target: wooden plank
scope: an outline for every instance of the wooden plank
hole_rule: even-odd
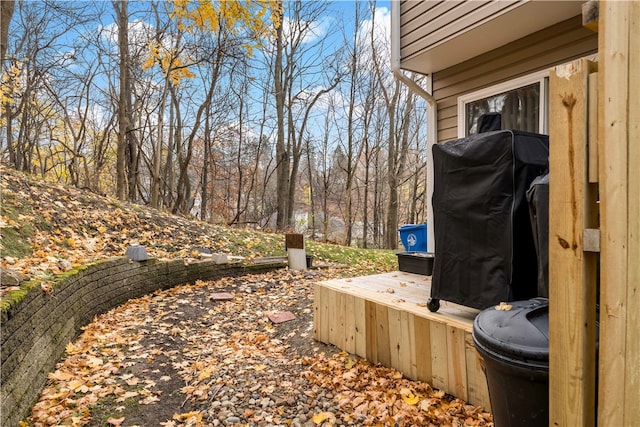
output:
[[[329,335],[328,342],[331,344],[336,345],[339,325],[338,324],[338,312],[341,308],[337,306],[338,304],[338,296],[342,293],[331,290],[328,294],[326,299],[328,315],[329,331]]]
[[[491,409],[487,383],[482,366],[482,359],[475,347],[471,333],[465,333],[465,350],[467,381],[468,402],[473,402],[475,405],[482,406],[486,411]]]
[[[595,254],[586,255],[583,251],[583,230],[589,226],[590,191],[587,170],[587,110],[588,74],[593,71],[593,64],[585,60],[579,60],[556,68],[550,75],[550,115],[553,119],[550,126],[550,182],[549,235],[549,263],[550,395],[550,424],[557,426],[590,426],[595,424],[595,381],[596,287],[594,271]]]
[[[432,376],[433,376],[432,363],[432,346],[430,321],[424,318],[414,315],[415,343],[416,379],[418,380],[427,382],[433,385]]]
[[[376,318],[377,326],[376,330],[377,350],[378,362],[385,366],[391,366],[391,347],[389,331],[389,314],[388,312],[389,308],[383,305],[376,304]]]
[[[589,183],[598,183],[598,97],[598,72],[589,73],[588,80],[588,169]]]
[[[353,295],[343,294],[345,299],[344,328],[344,342],[343,346],[337,346],[350,354],[356,354],[356,320],[355,303],[356,297]]]
[[[431,363],[432,377],[431,385],[434,387],[448,392],[449,388],[448,357],[447,332],[447,327],[444,323],[434,322],[430,322]]]
[[[366,354],[365,358],[373,363],[378,363],[377,322],[377,316],[376,303],[365,299],[365,311],[366,325],[365,330],[366,350]]]
[[[626,142],[628,149],[628,213],[627,246],[628,250],[627,263],[627,303],[626,354],[625,359],[628,367],[625,379],[625,415],[624,422],[628,425],[640,421],[640,373],[640,318],[640,293],[637,288],[640,283],[640,219],[640,108],[638,100],[640,96],[640,89],[635,82],[628,90],[628,122],[629,136]],[[628,67],[629,75],[634,76],[630,81],[634,82],[640,72],[640,6],[639,2],[633,2],[629,7],[629,63]]]
[[[347,298],[346,294],[338,292],[335,292],[335,312],[332,320],[335,325],[334,336],[334,340],[333,344],[342,349],[344,348],[346,337],[345,324],[345,320],[347,308],[346,302]]]
[[[367,357],[366,340],[366,319],[365,300],[362,298],[354,297],[354,307],[353,311],[355,315],[355,354],[365,358]]]
[[[602,2],[600,10],[599,40],[602,65],[600,84],[601,114],[600,140],[601,230],[601,295],[599,388],[598,397],[598,420],[601,425],[636,425],[640,416],[639,343],[640,336],[637,312],[640,308],[638,288],[640,277],[638,262],[640,257],[638,227],[639,170],[640,164],[638,147],[640,112],[637,104],[640,91],[636,83],[640,62],[638,55],[640,31],[638,27],[640,12],[637,2]]]
[[[327,299],[329,294],[335,291],[321,285],[317,284],[314,287],[314,335],[317,340],[325,343],[329,343],[329,307]]]
[[[399,350],[399,356],[400,360],[399,364],[399,368],[407,378],[416,380],[417,376],[416,349],[415,320],[415,316],[405,311],[401,311],[401,347]]]
[[[638,400],[628,403],[627,396],[628,376],[637,375],[637,365],[628,365],[628,346],[627,325],[629,316],[627,302],[629,261],[628,238],[629,213],[628,208],[629,174],[633,174],[637,179],[638,171],[631,171],[628,154],[630,140],[629,129],[629,108],[638,98],[631,98],[631,90],[637,95],[637,85],[628,86],[631,81],[629,54],[631,2],[619,2],[611,1],[600,4],[599,45],[599,56],[603,66],[600,72],[601,126],[599,139],[601,143],[600,157],[601,223],[600,253],[601,257],[600,332],[600,352],[598,398],[598,425],[635,425],[639,419],[627,420],[627,411],[634,412],[628,405],[638,407]],[[632,327],[637,331],[637,323]],[[637,259],[631,261],[637,265]]]
[[[446,329],[447,333],[447,351],[449,356],[447,360],[448,380],[448,388],[447,392],[465,401],[468,401],[466,353],[465,338],[464,331],[447,325]]]
[[[402,330],[403,328],[401,311],[393,308],[387,308],[388,318],[388,330],[389,342],[390,362],[389,366],[400,371],[404,374],[406,367],[400,365],[404,365],[402,350],[404,346]]]

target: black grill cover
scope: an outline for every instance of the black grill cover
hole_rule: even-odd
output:
[[[534,178],[543,173],[548,167],[548,136],[518,131],[502,130],[476,135],[435,145],[433,149],[434,171],[434,189],[433,198],[435,242],[436,253],[432,280],[431,297],[483,310],[502,301],[525,300],[537,295],[537,259],[526,196],[526,192]]]
[[[549,175],[548,173],[535,178],[526,194],[529,206],[532,229],[537,254],[538,270],[538,296],[548,298],[548,269],[549,241],[548,237],[549,229]]]

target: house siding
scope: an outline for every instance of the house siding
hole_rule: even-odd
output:
[[[510,9],[516,4],[523,1],[452,1],[402,1],[400,9],[400,20],[402,31],[400,42],[401,49],[400,54],[403,60],[409,59],[444,42],[448,39],[484,21],[492,19],[496,16]]]
[[[433,93],[438,105],[438,142],[457,138],[457,107],[458,97],[468,93],[557,65],[581,57],[597,53],[598,43],[597,34],[583,27],[581,16],[576,17],[562,22],[479,56],[433,74]]]

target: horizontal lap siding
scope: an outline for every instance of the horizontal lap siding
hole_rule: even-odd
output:
[[[597,34],[582,27],[582,17],[578,16],[469,60],[433,74],[433,94],[438,103],[438,142],[457,138],[457,100],[459,96],[487,87],[538,71],[578,58],[592,54],[597,52]]]
[[[400,6],[400,21],[402,30],[400,40],[401,57],[405,60],[428,49],[441,44],[453,36],[481,22],[490,19],[512,7],[518,1],[452,1],[403,1]],[[427,21],[429,25],[422,25]]]

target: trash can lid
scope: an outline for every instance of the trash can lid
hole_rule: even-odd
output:
[[[548,299],[544,298],[536,298],[529,300],[511,302],[483,310],[475,318],[473,328],[473,335],[475,343],[485,349],[502,356],[521,361],[527,361],[548,362],[549,354],[549,332]]]

